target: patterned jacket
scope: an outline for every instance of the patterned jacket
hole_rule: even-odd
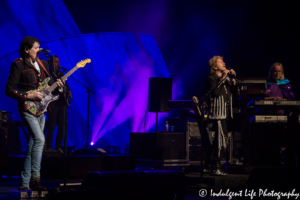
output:
[[[26,60],[22,58],[17,58],[19,59],[14,60],[11,65],[10,73],[7,84],[6,85],[5,94],[10,97],[18,101],[18,107],[23,107],[24,101],[26,100],[27,94],[28,91],[37,89],[42,81],[47,77],[49,76],[48,64],[45,60],[41,60],[38,62],[40,69],[40,74],[33,65]],[[40,62],[41,62],[44,68],[41,66]],[[44,67],[48,71],[45,72]]]

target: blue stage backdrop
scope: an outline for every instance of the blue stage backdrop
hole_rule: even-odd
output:
[[[0,32],[1,46],[6,47],[0,49],[0,58],[17,50],[23,37],[28,36],[36,37],[42,42],[57,38],[68,36],[81,34],[77,26],[65,5],[61,0],[49,0],[44,1],[34,0],[0,0]]]
[[[11,62],[18,57],[18,48],[22,38],[28,35],[34,36],[40,39],[42,48],[51,50],[54,54],[59,56],[62,66],[70,70],[81,60],[90,58],[93,62],[77,70],[72,76],[94,91],[96,95],[91,94],[90,109],[90,142],[94,142],[99,148],[108,145],[120,145],[122,149],[129,141],[129,135],[131,131],[153,131],[155,127],[155,113],[148,113],[146,126],[144,130],[145,113],[148,105],[148,78],[153,77],[169,77],[169,73],[153,36],[145,34],[119,33],[105,33],[81,35],[76,25],[62,2],[57,0],[47,1],[2,1],[0,27],[1,43],[8,47],[0,49],[0,64],[3,70],[0,75],[1,109],[13,112],[13,120],[20,120],[16,106],[16,101],[4,95],[5,85],[8,77]],[[87,93],[86,89],[69,77],[68,82],[71,88],[74,98],[68,110],[68,146],[75,146],[79,150],[86,142]],[[173,84],[173,99],[181,94],[180,85],[176,80]],[[162,113],[158,117],[161,125],[168,114]],[[27,149],[23,141],[22,150]]]

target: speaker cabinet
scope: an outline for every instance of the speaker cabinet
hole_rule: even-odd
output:
[[[171,159],[186,159],[186,138],[185,133],[168,132],[148,133],[143,133],[131,132],[130,135],[130,154],[134,156],[137,159],[154,159],[158,160]]]
[[[168,101],[173,99],[172,98],[172,79],[170,78],[166,78],[158,77],[160,78],[154,77],[156,78],[149,78],[149,112],[171,112],[171,109],[168,108]]]

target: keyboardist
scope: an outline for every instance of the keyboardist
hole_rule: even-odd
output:
[[[284,162],[286,166],[293,165],[295,158],[295,148],[296,144],[292,143],[295,141],[299,141],[299,140],[295,133],[294,129],[291,129],[291,124],[283,121],[276,123],[271,122],[273,121],[267,119],[276,119],[269,115],[275,115],[274,117],[281,115],[289,116],[294,106],[297,106],[293,89],[289,80],[284,77],[284,72],[283,65],[278,62],[272,64],[270,68],[267,83],[267,92],[266,90],[267,97],[264,99],[271,100],[268,105],[268,103],[264,102],[265,107],[263,107],[266,118],[265,123],[259,125],[257,131],[252,131],[255,135],[253,140],[256,144],[259,154],[260,155],[256,154],[255,157],[260,157],[257,164],[266,165],[276,165],[280,162]],[[284,146],[287,150],[287,158],[279,157],[279,153],[280,147]],[[281,103],[277,102],[277,106],[281,106],[279,110],[274,107],[275,104],[272,104],[272,100],[277,101],[284,100],[291,101],[291,104],[287,104],[288,102]],[[259,117],[265,117],[263,116],[256,116]],[[270,108],[267,108],[269,104]]]
[[[269,74],[267,82],[267,88],[268,86],[267,95],[270,97],[266,97],[266,99],[279,100],[295,100],[294,92],[291,85],[289,80],[284,77],[284,73],[283,66],[281,63],[277,62],[273,64],[272,64],[269,70]]]
[[[295,100],[294,92],[291,85],[290,81],[284,77],[284,73],[283,66],[281,63],[277,62],[273,64],[272,64],[269,70],[269,73],[267,83],[267,88],[268,88],[266,92],[267,96],[265,99],[276,100]],[[275,113],[271,113],[274,114],[284,115],[284,110],[279,110]]]

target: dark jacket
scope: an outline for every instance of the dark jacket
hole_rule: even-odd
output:
[[[10,97],[18,101],[18,107],[23,107],[24,101],[26,100],[27,94],[28,91],[37,89],[38,88],[40,83],[47,77],[48,77],[48,65],[46,61],[42,60],[41,61],[47,72],[45,72],[42,66],[38,63],[40,68],[40,73],[38,72],[34,66],[29,63],[26,59],[19,58],[15,60],[14,60],[11,65],[10,73],[7,84],[6,85],[5,94]]]
[[[233,85],[232,80],[231,78],[228,82],[226,79],[225,83],[223,83],[211,93],[211,98],[222,96],[224,96],[224,98],[227,102],[229,100],[229,96],[233,94],[233,95],[237,95],[238,93],[237,85]],[[210,91],[218,85],[216,84],[219,84],[221,77],[214,73],[207,77],[207,87],[208,91]],[[227,92],[226,94],[226,90],[227,89]],[[224,88],[224,84],[225,86]]]
[[[223,119],[230,117],[232,118],[232,95],[237,95],[238,93],[238,89],[236,85],[233,85],[233,79],[228,77],[226,79],[225,83],[222,83],[219,87],[215,88],[219,83],[221,78],[216,74],[215,73],[208,76],[207,81],[207,87],[208,91],[209,91],[213,90],[209,97],[209,105],[210,109],[209,114],[209,118],[218,120]]]

